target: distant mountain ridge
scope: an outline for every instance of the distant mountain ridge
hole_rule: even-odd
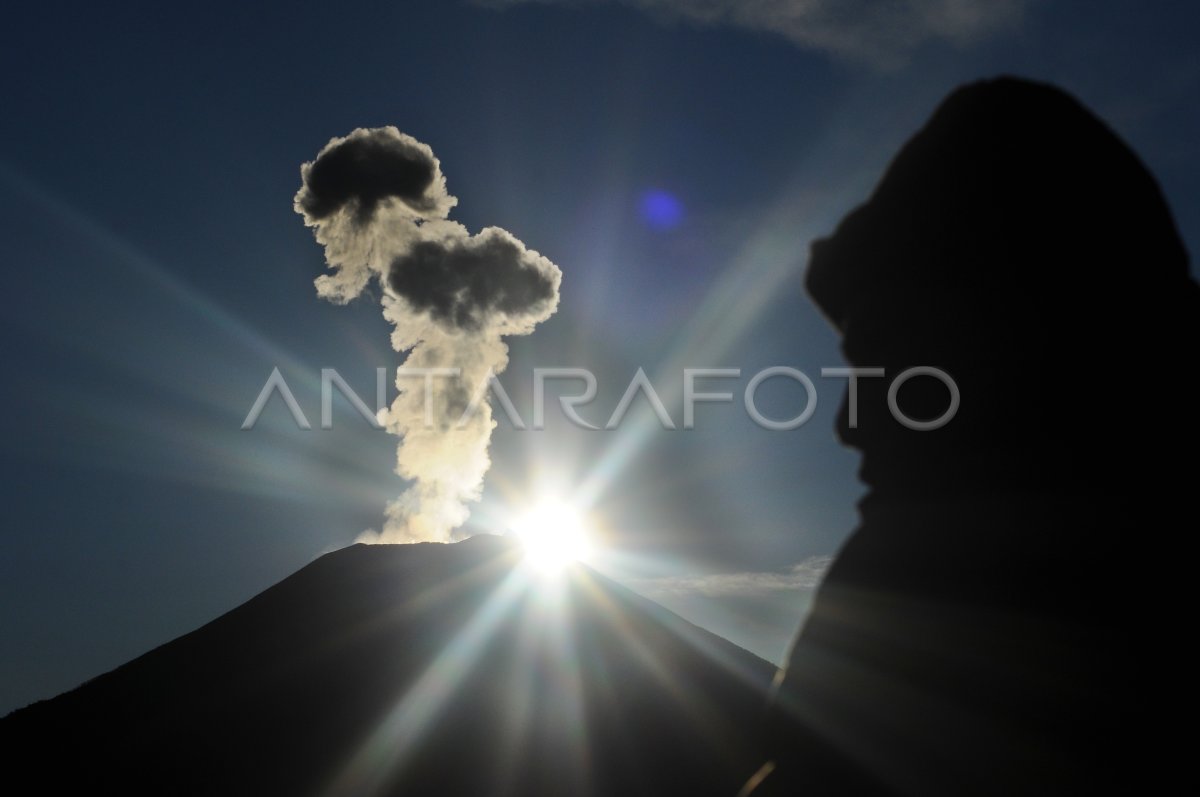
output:
[[[522,567],[519,551],[506,539],[483,536],[455,544],[357,545],[327,554],[223,616],[63,695],[31,705],[0,720],[0,753],[8,779],[31,778],[45,791],[115,789],[125,794],[236,795],[542,795],[733,794],[756,764],[754,735],[775,667],[579,564],[560,580],[539,580]]]

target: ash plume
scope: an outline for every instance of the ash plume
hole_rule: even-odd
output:
[[[318,296],[342,305],[360,295],[373,280],[381,287],[383,316],[393,325],[391,343],[395,350],[406,354],[401,364],[412,374],[417,369],[460,369],[458,377],[397,378],[398,396],[381,418],[388,431],[399,436],[396,471],[411,484],[389,507],[382,531],[366,533],[367,542],[445,541],[469,517],[468,503],[479,499],[489,462],[488,449],[494,422],[489,404],[483,398],[489,374],[498,374],[507,366],[508,352],[503,336],[528,334],[557,309],[561,273],[557,266],[502,229],[489,226],[473,236],[464,226],[447,218],[457,200],[447,192],[440,164],[429,146],[391,127],[356,130],[344,138],[333,138],[301,172],[303,184],[295,198],[295,208],[323,246],[330,272],[315,279]]]

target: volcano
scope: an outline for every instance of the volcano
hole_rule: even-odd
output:
[[[478,536],[456,544],[355,545],[326,555],[218,619],[56,698],[31,705],[0,720],[5,780],[37,784],[40,792],[205,795],[472,795],[731,795],[757,765],[755,734],[774,667],[580,564],[553,578],[539,577],[522,564],[519,548],[501,537]]]

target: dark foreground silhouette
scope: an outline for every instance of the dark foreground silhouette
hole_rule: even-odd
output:
[[[857,429],[843,405],[838,435],[863,454],[861,524],[835,561],[796,643],[774,705],[759,795],[1171,793],[1186,755],[1163,711],[1190,716],[1195,704],[1181,649],[1189,622],[1181,536],[1195,534],[1196,414],[1185,376],[1196,364],[1200,304],[1180,239],[1157,184],[1127,146],[1076,101],[1054,87],[1002,78],[956,90],[899,153],[868,201],[813,247],[806,286],[842,336],[851,365],[886,368],[888,379],[862,379],[858,385]],[[961,392],[960,410],[944,428],[922,432],[903,427],[887,410],[889,377],[917,365],[937,366],[953,376]],[[934,378],[914,378],[896,396],[910,418],[937,418],[949,405],[949,390]]]
[[[371,795],[730,795],[754,765],[752,740],[743,733],[760,714],[773,667],[581,566],[557,587],[525,579],[513,548],[500,538],[477,537],[455,545],[353,546],[325,556],[225,616],[64,695],[16,712],[0,721],[0,752],[6,793],[33,794],[253,795],[367,797]]]

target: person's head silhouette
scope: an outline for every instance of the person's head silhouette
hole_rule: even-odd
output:
[[[1169,611],[1167,593],[1153,585],[1114,591],[1112,567],[1148,534],[1159,538],[1185,506],[1197,425],[1182,385],[1197,353],[1200,292],[1188,273],[1187,255],[1157,184],[1133,152],[1097,118],[1066,93],[1044,84],[1003,77],[954,91],[896,157],[869,199],[812,249],[806,287],[842,336],[850,365],[884,369],[884,377],[859,379],[855,425],[844,403],[838,436],[863,453],[862,523],[831,568],[793,650],[775,707],[770,750],[777,770],[756,793],[1002,793],[1087,788],[1142,771],[1147,763],[1134,755],[1148,671],[1143,648]],[[918,430],[897,420],[887,398],[890,380],[915,366],[931,366],[951,375],[960,397],[955,415],[936,430]],[[940,380],[914,376],[893,397],[904,418],[932,419],[946,412],[951,391]]]
[[[888,367],[890,377],[913,365],[933,364],[953,375],[965,397],[953,421],[933,435],[910,430],[888,416],[884,381],[863,379],[857,429],[841,428],[845,442],[862,449],[867,483],[886,491],[894,484],[905,490],[1047,488],[1057,491],[1121,484],[1131,463],[1113,463],[1114,450],[1139,459],[1160,444],[1147,430],[1149,419],[1181,409],[1169,377],[1156,367],[1185,367],[1176,350],[1194,351],[1197,298],[1183,246],[1157,184],[1130,149],[1078,102],[1052,86],[1008,78],[971,84],[954,92],[898,154],[868,202],[849,215],[830,238],[814,242],[807,279],[809,292],[844,336],[844,351],[853,365]],[[937,415],[947,408],[946,389],[931,379],[913,379],[897,396],[914,416]],[[1035,462],[1026,457],[1030,445],[1042,452]],[[929,484],[933,474],[948,484]]]

